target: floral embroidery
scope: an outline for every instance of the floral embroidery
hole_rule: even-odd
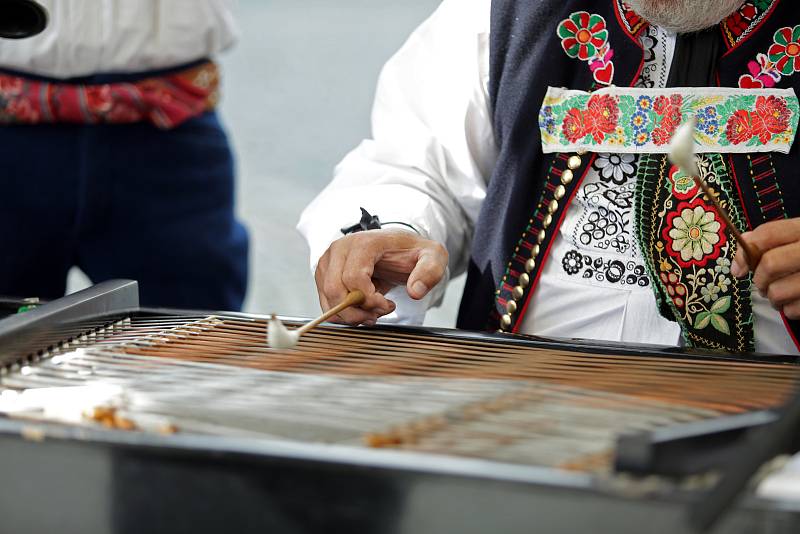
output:
[[[686,174],[677,166],[673,165],[670,169],[668,177],[672,184],[672,193],[677,199],[685,200],[694,197],[697,191],[698,187],[694,180],[690,175]]]
[[[574,276],[581,274],[582,278],[626,286],[646,287],[650,285],[650,281],[644,266],[632,261],[624,262],[618,259],[608,260],[601,257],[582,254],[576,250],[569,250],[562,259],[562,266],[567,275]]]
[[[587,12],[575,12],[558,26],[558,34],[562,39],[562,46],[569,57],[586,60],[597,55],[599,50],[607,43],[608,35],[604,18],[598,15],[592,15]]]
[[[712,205],[706,205],[702,198],[696,198],[693,202],[681,202],[675,210],[668,214],[666,220],[667,224],[663,232],[663,237],[666,243],[667,252],[676,259],[679,264],[684,267],[695,265],[703,266],[711,259],[716,259],[719,255],[721,246],[726,243],[725,223],[720,221],[719,216]]]
[[[613,82],[614,66],[612,61],[613,51],[608,43],[608,32],[605,19],[601,16],[583,11],[579,11],[572,14],[558,25],[557,34],[561,41],[562,48],[569,57],[579,59],[587,62],[596,82],[605,85],[609,85]]]
[[[612,181],[620,186],[627,180],[627,176],[633,175],[635,171],[634,164],[635,156],[631,154],[599,154],[594,163],[594,166],[602,178]]]
[[[762,93],[749,91],[720,89],[714,92],[687,90],[677,93],[667,89],[653,89],[613,88],[591,93],[549,87],[539,121],[544,152],[559,152],[580,148],[588,148],[594,151],[623,153],[637,152],[666,153],[674,131],[687,117],[696,116],[698,121],[695,137],[698,152],[761,152],[772,151],[787,152],[793,143],[800,115],[800,104],[791,90],[773,90]]]
[[[699,111],[696,116],[698,120],[698,130],[711,137],[715,136],[719,128],[718,116],[715,106],[707,106],[707,107]]]
[[[756,61],[748,62],[748,73],[739,77],[739,87],[746,88],[770,88],[775,86],[783,77],[792,75],[800,70],[800,24],[793,27],[784,27],[777,30],[773,37],[773,43],[769,48],[766,54],[762,53],[757,54]]]
[[[679,322],[687,345],[739,352],[754,350],[754,340],[749,279],[734,279],[729,269],[736,250],[735,241],[702,190],[694,186],[693,182],[668,162],[666,155],[644,155],[639,158],[640,169],[637,176],[636,209],[637,231],[650,273],[655,277],[653,286],[663,314]],[[699,172],[712,189],[712,193],[730,214],[733,222],[741,228],[743,219],[736,203],[731,200],[731,185],[724,158],[719,153],[697,156]]]
[[[763,144],[767,143],[776,135],[786,132],[789,126],[791,114],[785,102],[772,96],[767,97],[759,96],[756,100],[754,113],[743,110],[737,110],[728,122],[725,134],[728,141],[734,145],[747,142],[756,138]]]
[[[539,125],[541,129],[545,131],[550,135],[554,135],[556,131],[556,125],[555,120],[552,113],[552,108],[549,106],[544,106],[540,112],[539,119]]]
[[[778,30],[774,36],[774,43],[768,50],[768,59],[775,64],[776,69],[784,75],[790,75],[800,70],[800,25],[793,28],[785,27]]]
[[[562,129],[565,137],[573,143],[589,135],[595,143],[602,143],[606,134],[615,131],[619,115],[619,111],[616,101],[608,95],[595,95],[588,99],[585,110],[581,111],[576,108],[569,109],[563,123]]]

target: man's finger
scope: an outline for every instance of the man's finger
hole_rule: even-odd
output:
[[[800,273],[794,273],[779,279],[769,285],[766,295],[772,305],[779,309],[794,301],[800,300]]]
[[[753,278],[753,282],[762,292],[766,293],[771,284],[776,281],[800,270],[800,243],[796,242],[790,244],[777,247],[766,251],[763,255],[757,267]]]
[[[747,242],[757,246],[762,252],[766,252],[771,249],[783,246],[796,241],[800,241],[800,218],[792,218],[778,221],[773,221],[762,224],[757,227],[752,231],[745,234]]]
[[[800,319],[800,300],[796,300],[792,302],[783,306],[783,312],[787,319],[794,320]]]
[[[749,268],[743,248],[739,246],[735,255],[733,263],[731,267],[731,273],[737,278],[742,278],[749,272]],[[745,237],[749,234],[743,234],[743,239],[748,239]]]
[[[391,312],[390,302],[376,289],[372,278],[376,261],[380,254],[380,246],[374,243],[361,247],[351,250],[348,256],[342,276],[342,282],[350,291],[358,289],[364,293],[365,301],[360,307],[365,310],[384,315]]]
[[[334,242],[329,249],[326,268],[322,274],[321,290],[330,306],[334,306],[344,299],[348,291],[341,279],[346,261],[347,253],[347,248],[338,242]]]
[[[448,255],[446,249],[438,243],[435,243],[421,250],[416,265],[408,278],[407,287],[408,294],[414,299],[419,300],[425,297],[430,291],[435,286],[441,281],[446,269],[448,260]]]

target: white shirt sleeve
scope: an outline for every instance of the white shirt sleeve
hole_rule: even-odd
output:
[[[321,256],[332,242],[342,236],[339,229],[359,221],[361,206],[384,221],[401,221],[412,225],[429,238],[445,244],[450,256],[449,272],[455,275],[465,271],[473,231],[496,157],[496,151],[487,94],[489,51],[490,0],[444,0],[435,13],[415,31],[404,45],[386,64],[380,76],[372,117],[373,138],[364,141],[337,166],[333,180],[303,212],[298,227],[310,246],[312,273]],[[421,322],[427,305],[438,303],[443,293],[444,280],[423,303],[413,303],[402,287],[387,294],[398,304],[395,320],[402,322]]]
[[[49,25],[40,35],[20,40],[3,40],[0,50],[0,67],[56,78],[67,78],[102,73],[134,73],[173,67],[220,53],[234,44],[238,35],[233,14],[238,0],[37,0],[48,10]]]

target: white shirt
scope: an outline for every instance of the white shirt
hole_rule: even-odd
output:
[[[442,242],[450,253],[449,272],[455,275],[465,271],[473,231],[497,156],[488,97],[490,0],[444,0],[435,13],[414,32],[398,53],[387,62],[380,76],[372,118],[373,138],[364,141],[337,166],[333,180],[302,214],[298,227],[310,245],[312,270],[330,243],[341,236],[338,229],[358,220],[360,205],[385,220],[407,221],[432,239]],[[601,185],[602,167],[590,173],[570,206],[523,321],[522,333],[638,343],[681,344],[680,326],[660,316],[651,286],[611,283],[593,274],[572,278],[563,263],[571,250],[601,260],[605,269],[614,261],[622,262],[628,274],[637,274],[644,263],[635,245],[632,217],[620,216],[621,232],[581,243],[581,232],[592,217],[609,208],[607,200],[594,200],[592,187]],[[756,293],[753,300],[758,351],[776,353],[798,353],[776,311]],[[645,70],[649,83],[661,87],[666,81],[675,39],[655,28],[643,38],[656,40],[653,59]],[[446,279],[425,302],[415,303],[400,287],[386,295],[399,305],[389,321],[421,322],[426,307],[439,301]],[[633,175],[613,184],[620,194],[635,187]],[[627,247],[619,242],[619,233],[628,233]],[[618,166],[626,162],[616,157]]]
[[[66,78],[101,73],[133,73],[172,67],[217,54],[231,46],[236,41],[236,30],[233,13],[236,0],[38,0],[49,12],[49,25],[41,34],[27,39],[0,41],[0,67],[56,78]]]

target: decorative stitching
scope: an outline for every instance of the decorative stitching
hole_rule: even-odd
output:
[[[734,48],[749,37],[756,29],[771,13],[778,2],[770,0],[746,0],[738,10],[724,20],[720,25],[724,38],[725,43],[728,49]]]
[[[750,178],[754,189],[759,210],[765,222],[769,221],[786,219],[788,216],[785,210],[783,195],[778,181],[771,154],[766,154],[761,156],[753,157],[747,154]]]
[[[659,89],[609,88],[592,93],[549,87],[539,114],[539,125],[544,153],[584,148],[597,152],[632,153],[667,153],[672,135],[686,117],[696,117],[698,122],[694,135],[697,153],[739,152],[743,153],[777,151],[787,153],[793,143],[800,118],[800,102],[791,90],[775,90],[759,93],[740,89]]]

